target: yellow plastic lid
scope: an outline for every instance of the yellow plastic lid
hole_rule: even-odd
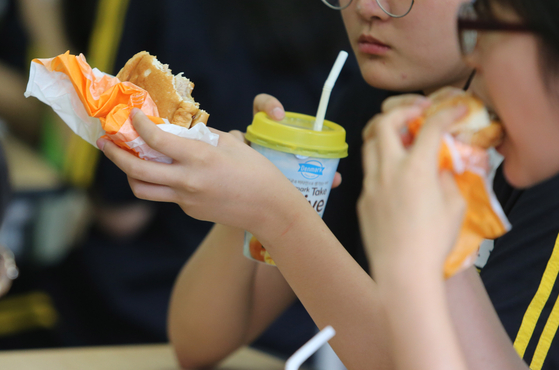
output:
[[[312,157],[323,158],[343,158],[348,156],[348,146],[345,140],[346,136],[345,129],[341,126],[329,121],[325,120],[323,126],[322,131],[314,131],[313,128],[315,117],[298,113],[286,112],[285,118],[281,121],[275,121],[270,118],[263,112],[259,112],[254,117],[252,124],[247,127],[246,139],[251,142],[262,146],[284,152]]]

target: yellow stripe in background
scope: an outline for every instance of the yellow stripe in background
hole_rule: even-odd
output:
[[[514,347],[519,355],[523,357],[532,336],[538,320],[545,305],[549,298],[559,272],[559,236],[556,240],[554,248],[545,270],[541,281],[537,291],[528,308],[523,318],[521,325],[514,342]],[[540,354],[544,347],[543,343],[540,352]],[[544,358],[548,351],[545,350]],[[548,332],[552,332],[550,327]],[[543,359],[540,361],[543,363]]]
[[[28,293],[4,297],[0,302],[0,337],[11,335],[25,331],[37,329],[48,329],[53,328],[57,321],[58,315],[50,297],[46,294],[42,292],[32,292]]]
[[[99,150],[87,142],[77,135],[72,135],[69,139],[67,150],[67,156],[65,160],[63,169],[65,176],[69,183],[80,188],[86,188],[90,186],[93,181],[96,166],[100,155]]]
[[[106,73],[114,73],[114,65],[119,46],[121,41],[129,0],[100,0],[98,5],[96,17],[90,41],[90,46],[87,57],[87,60],[90,65]],[[68,148],[66,158],[64,165],[64,173],[71,184],[80,187],[87,187],[92,183],[96,166],[100,155],[99,151],[77,135],[72,135]]]
[[[531,370],[540,370],[542,367],[552,342],[559,326],[559,299],[557,299],[555,303],[550,316],[545,326],[537,346],[532,360],[530,366]]]
[[[87,59],[91,66],[107,73],[113,73],[114,65],[124,26],[126,13],[128,8],[129,0],[100,0],[90,42],[90,46]]]

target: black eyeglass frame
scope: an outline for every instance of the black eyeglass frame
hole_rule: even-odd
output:
[[[457,22],[457,29],[461,52],[463,56],[470,55],[475,49],[478,39],[478,35],[477,31],[493,31],[516,32],[534,32],[535,30],[531,27],[525,24],[519,23],[505,22],[492,19],[465,19],[462,14],[465,13],[465,9],[470,8],[467,10],[475,10],[473,3],[466,3],[462,4],[458,13]],[[473,44],[467,45],[466,37],[464,36],[466,31],[473,31],[476,33],[472,33],[468,36],[475,36],[475,41]]]

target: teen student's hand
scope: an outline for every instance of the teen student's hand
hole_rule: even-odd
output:
[[[274,216],[272,210],[280,214],[282,209],[289,209],[290,201],[293,197],[302,196],[283,174],[267,159],[238,139],[239,133],[230,134],[211,129],[220,136],[217,147],[200,141],[182,138],[159,129],[147,116],[138,110],[133,117],[133,125],[149,146],[173,159],[172,163],[168,164],[142,160],[106,140],[99,140],[97,144],[107,157],[128,175],[129,183],[135,195],[141,199],[176,203],[189,215],[198,219],[211,221],[252,231],[267,223]]]
[[[277,121],[281,121],[285,116],[285,110],[283,106],[279,100],[273,96],[263,93],[256,96],[253,102],[253,115],[259,112],[264,112],[271,118]]]
[[[253,115],[259,112],[265,112],[268,116],[277,121],[281,121],[285,116],[285,110],[283,106],[279,100],[273,96],[263,93],[256,96],[253,102]],[[336,188],[340,185],[342,181],[342,177],[340,173],[336,171],[332,185],[332,188]]]
[[[379,114],[372,119],[363,149],[364,180],[362,193],[358,203],[358,209],[361,230],[369,258],[372,264],[375,278],[391,270],[406,273],[414,273],[421,269],[442,275],[442,267],[446,256],[456,240],[465,210],[465,203],[450,173],[438,169],[438,155],[444,129],[452,122],[464,114],[466,109],[462,108],[443,111],[427,121],[412,145],[406,148],[402,142],[401,133],[406,124],[421,114],[424,108],[423,103],[390,109],[387,113]]]
[[[464,90],[449,86],[439,89],[427,97],[419,94],[404,94],[392,96],[384,100],[381,106],[381,113],[387,113],[393,110],[408,107],[417,106],[425,109],[431,105],[433,99],[440,99],[463,93]],[[362,133],[363,140],[365,141],[374,134],[375,121],[373,118],[366,126],[363,130]]]

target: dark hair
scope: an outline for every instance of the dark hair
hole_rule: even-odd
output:
[[[540,48],[539,46],[542,75],[548,88],[557,87],[552,85],[552,77],[559,77],[559,0],[482,0],[480,5],[485,5],[486,9],[490,9],[490,4],[498,4],[506,8],[514,10],[529,26],[535,30],[541,41]]]

